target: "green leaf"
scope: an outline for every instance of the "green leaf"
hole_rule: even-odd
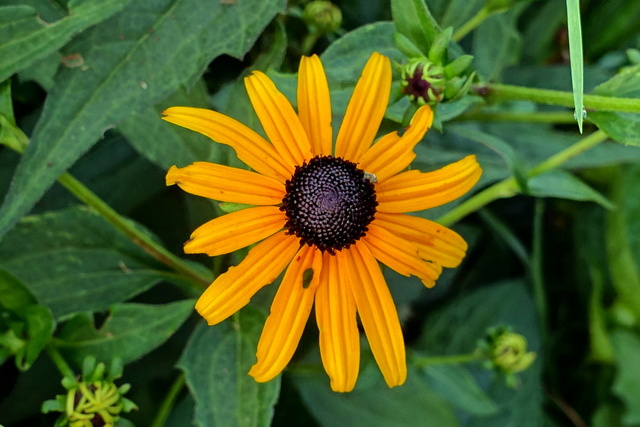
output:
[[[596,112],[589,112],[589,119],[609,136],[616,141],[625,144],[640,146],[640,114],[634,113],[612,112]],[[640,65],[635,65],[624,69],[619,73],[607,81],[599,85],[593,90],[593,94],[606,96],[623,97],[629,97],[633,98],[640,97]]]
[[[69,1],[67,16],[52,23],[44,22],[33,8],[26,6],[5,6],[0,8],[0,57],[4,59],[0,64],[0,81],[4,81],[10,76],[65,45],[73,35],[109,17],[127,5],[132,0],[106,0],[98,2],[87,0]]]
[[[475,379],[464,366],[449,365],[434,365],[423,368],[426,383],[433,389],[433,391],[457,407],[466,412],[478,415],[489,415],[497,412],[498,408],[494,401],[478,386]]]
[[[41,305],[48,307],[57,319],[79,311],[103,310],[113,303],[125,300],[147,289],[159,281],[170,276],[157,261],[148,255],[98,215],[87,209],[79,207],[42,215],[25,217],[20,224],[0,239],[0,267],[8,271],[27,286]]]
[[[504,70],[508,67],[517,63],[522,44],[520,35],[517,29],[517,21],[519,14],[517,10],[512,9],[507,12],[491,16],[479,26],[474,35],[473,40],[473,46],[474,64],[477,72],[484,80],[499,80]]]
[[[37,305],[31,305],[25,309],[24,313],[25,325],[26,345],[16,356],[16,364],[20,370],[26,370],[30,368],[41,352],[49,342],[53,334],[55,327],[55,323],[50,310],[45,307]]]
[[[633,312],[636,319],[640,319],[640,261],[640,190],[638,186],[640,179],[640,166],[631,166],[620,171],[618,175],[613,182],[612,199],[618,208],[608,212],[606,219],[606,245],[612,282],[621,302]]]
[[[273,406],[277,401],[280,385],[280,377],[265,383],[258,383],[247,373],[254,363],[257,343],[266,317],[256,309],[246,307],[231,319],[214,326],[208,326],[201,322],[193,333],[177,366],[185,372],[186,380],[195,401],[195,424],[200,427],[219,426],[269,426],[273,415]]]
[[[593,201],[608,209],[614,209],[616,205],[600,193],[575,176],[563,170],[556,170],[533,177],[528,181],[529,189],[529,194],[536,197],[551,197],[582,201]]]
[[[26,286],[23,283],[10,273],[4,269],[0,269],[0,306],[7,310],[17,313],[29,306],[37,303],[36,299]]]
[[[580,13],[580,4],[579,0],[566,0],[568,25],[569,51],[570,57],[572,84],[575,110],[575,117],[578,123],[580,133],[582,133],[583,115],[584,67],[582,41],[582,35]]]
[[[640,336],[627,331],[621,330],[612,333],[611,338],[617,363],[617,371],[612,390],[626,405],[626,411],[622,418],[623,422],[627,425],[636,425],[640,424],[640,400],[637,399],[640,394],[640,370],[638,370],[638,360],[640,360]]]
[[[174,165],[182,167],[197,161],[207,161],[215,163],[224,163],[229,151],[226,146],[214,142],[210,139],[200,134],[161,120],[161,114],[163,110],[171,106],[180,105],[203,108],[210,108],[206,87],[204,81],[198,81],[196,85],[188,90],[181,88],[160,103],[140,113],[135,113],[119,125],[118,129],[142,155],[165,170]]]
[[[65,47],[66,53],[76,55],[81,65],[61,70],[57,77],[57,85],[48,96],[40,119],[14,177],[13,183],[0,210],[0,233],[5,232],[29,210],[56,178],[93,145],[109,127],[116,125],[135,112],[144,111],[181,86],[195,81],[212,59],[224,53],[238,57],[247,52],[261,31],[277,12],[283,9],[283,0],[251,0],[226,4],[216,1],[202,3],[196,0],[164,0],[152,2],[133,2],[119,14],[82,34]]]
[[[501,325],[510,325],[514,332],[521,334],[527,339],[529,351],[540,352],[540,340],[534,304],[524,284],[519,281],[508,281],[480,288],[465,295],[457,297],[447,305],[432,314],[427,320],[424,331],[416,346],[421,352],[440,355],[455,355],[472,353],[476,347],[477,340],[484,337],[488,328]],[[533,366],[518,375],[521,384],[517,390],[510,389],[499,379],[490,380],[491,374],[476,365],[469,365],[469,369],[480,386],[497,405],[500,410],[494,414],[475,418],[466,425],[473,426],[500,426],[504,425],[533,426],[542,424],[542,390],[540,380],[541,362],[535,362]]]
[[[441,31],[440,27],[431,14],[424,0],[391,0],[391,11],[396,30],[401,34],[408,38],[416,46],[426,53],[436,37]]]
[[[63,325],[54,343],[66,357],[80,365],[85,356],[93,355],[99,360],[109,360],[115,357],[120,357],[125,364],[138,359],[162,344],[173,335],[193,311],[194,300],[184,300],[163,305],[155,305],[124,303],[113,305],[109,311],[109,315],[104,323],[100,328],[96,329],[93,316],[88,313],[82,313],[75,316]]]
[[[309,373],[295,373],[293,379],[307,407],[322,427],[340,426],[363,427],[377,426],[412,427],[418,426],[429,427],[454,427],[459,425],[450,406],[421,380],[418,371],[410,369],[406,383],[399,387],[389,389],[378,375],[377,381],[363,387],[363,378],[361,378],[355,390],[349,393],[336,393],[331,390],[325,372]],[[367,366],[360,375],[366,377]]]

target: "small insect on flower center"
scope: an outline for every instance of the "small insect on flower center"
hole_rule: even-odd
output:
[[[347,248],[366,234],[368,226],[374,218],[377,204],[373,176],[356,167],[355,163],[332,156],[317,156],[306,163],[297,167],[292,177],[286,183],[286,194],[280,209],[285,212],[287,219],[286,226],[289,234],[299,237],[302,244],[314,245],[322,251],[326,251],[333,255],[338,251]]]

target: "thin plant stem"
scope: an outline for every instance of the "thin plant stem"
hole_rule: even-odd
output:
[[[199,294],[203,288],[209,285],[212,279],[211,275],[197,270],[187,263],[167,250],[160,244],[134,225],[134,223],[119,214],[105,202],[69,173],[65,173],[58,178],[58,182],[81,201],[92,208],[113,226],[124,234],[134,243],[157,260],[185,276],[189,280],[177,284],[188,284],[188,291],[193,294]],[[12,126],[15,143],[7,146],[22,155],[27,145],[29,140],[19,128]]]
[[[76,375],[66,361],[52,343],[47,345],[46,350],[51,359],[56,367],[64,377],[74,378]]]
[[[185,378],[183,373],[180,373],[173,383],[161,405],[150,427],[163,427],[165,424],[175,404],[177,399],[185,384]]]
[[[451,121],[468,121],[491,122],[516,122],[539,123],[562,124],[573,124],[575,120],[572,114],[564,111],[550,112],[524,112],[502,111],[489,112],[480,110],[481,111],[471,111],[455,118]]]
[[[531,274],[533,291],[533,295],[538,314],[539,321],[543,336],[546,336],[546,330],[547,308],[546,297],[544,287],[543,262],[543,224],[544,200],[538,199],[535,204],[533,228],[533,235],[532,254],[530,266],[531,266]]]
[[[413,366],[422,367],[438,365],[453,365],[469,363],[483,359],[485,357],[480,353],[473,353],[469,354],[456,355],[440,356],[433,356],[419,357],[413,358],[411,362]]]
[[[487,93],[487,97],[493,101],[518,100],[525,100],[545,104],[562,106],[570,108],[574,108],[574,101],[572,92],[525,87],[495,83],[491,83],[484,86],[475,88],[476,93]],[[640,113],[640,99],[636,98],[626,98],[585,94],[583,99],[584,101],[584,107],[588,110],[605,111],[628,112]]]
[[[452,41],[458,42],[461,40],[472,31],[481,25],[491,14],[487,7],[483,7],[471,18],[456,30],[454,32],[452,36]]]
[[[452,224],[492,202],[500,198],[508,198],[520,193],[520,189],[514,177],[510,177],[491,186],[473,196],[454,208],[446,214],[440,217],[437,222],[443,225],[447,226]],[[527,177],[530,178],[552,170],[557,168],[567,161],[600,143],[607,139],[607,135],[600,130],[598,130],[567,148],[552,156],[534,167],[527,172]]]

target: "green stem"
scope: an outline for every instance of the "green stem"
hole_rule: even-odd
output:
[[[533,291],[533,295],[538,314],[539,322],[542,331],[542,335],[546,336],[547,305],[544,287],[543,262],[543,232],[542,228],[543,224],[544,202],[541,198],[536,201],[534,212],[533,237],[531,264],[531,276]]]
[[[503,111],[489,112],[481,111],[471,111],[455,118],[451,121],[469,121],[492,122],[517,122],[540,123],[565,124],[571,124],[575,123],[575,119],[571,113],[563,111],[553,112],[521,112]]]
[[[188,291],[195,294],[199,294],[203,287],[210,285],[212,278],[207,274],[203,274],[184,261],[167,250],[161,245],[135,226],[133,222],[123,217],[74,177],[68,173],[63,173],[57,181],[81,201],[92,208],[111,224],[136,244],[160,262],[181,273],[187,278]],[[10,148],[22,154],[28,142],[26,135],[17,127],[11,126],[12,135]],[[3,122],[4,127],[8,122]]]
[[[488,97],[492,100],[496,101],[513,100],[525,100],[538,103],[562,106],[570,108],[574,108],[574,101],[572,92],[543,89],[525,87],[494,83],[490,83],[482,87],[476,87],[475,91],[481,93],[488,90]],[[586,94],[584,97],[584,106],[587,110],[606,111],[629,112],[640,113],[640,99],[636,98],[625,98]]]
[[[478,27],[491,15],[487,7],[483,7],[470,19],[461,26],[453,33],[452,38],[453,41],[458,42],[465,37],[465,36]]]
[[[182,260],[167,250],[149,236],[141,231],[130,221],[120,215],[106,203],[70,174],[65,172],[57,181],[81,201],[91,207],[116,228],[126,235],[132,241],[160,262],[177,271],[183,274],[191,280],[187,283],[193,284],[193,289],[199,292],[206,286],[211,283],[211,278],[200,273]]]
[[[46,350],[50,357],[53,362],[57,368],[64,377],[74,378],[77,376],[53,344],[47,345]]]
[[[480,360],[484,358],[483,354],[477,353],[473,353],[469,354],[458,355],[440,356],[433,356],[419,357],[413,358],[411,362],[413,366],[422,367],[438,365],[448,365],[463,364],[472,362]]]
[[[448,226],[456,222],[490,203],[500,198],[507,198],[519,194],[520,190],[515,178],[511,177],[497,183],[480,192],[454,208],[446,214],[440,217],[437,222],[443,225]],[[532,168],[527,174],[528,179],[557,168],[572,158],[595,146],[607,139],[607,135],[600,130],[598,130],[569,147],[554,155]]]
[[[184,374],[180,372],[180,374],[176,379],[169,390],[158,412],[151,425],[151,427],[160,427],[164,426],[174,406],[177,399],[185,384]]]

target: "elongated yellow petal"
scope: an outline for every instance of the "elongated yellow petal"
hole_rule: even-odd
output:
[[[432,221],[425,219],[404,214],[376,212],[375,225],[385,229],[393,234],[411,242],[418,247],[418,254],[422,259],[434,262],[449,268],[457,267],[465,256],[468,245],[462,237],[454,231]]]
[[[259,207],[249,208],[227,214],[209,221],[196,229],[192,234],[190,240],[185,243],[184,249],[185,253],[205,253],[210,256],[215,256],[231,252],[265,239],[283,228],[286,221],[286,215],[275,206],[261,206]]]
[[[334,256],[324,252],[323,259],[323,268],[319,286],[316,296],[316,316],[319,333],[320,351],[324,368],[330,377],[332,391],[347,392],[354,388],[357,378],[359,369],[360,351],[359,334],[356,318],[356,306],[350,284],[348,270],[353,268],[349,261],[341,251]]]
[[[266,285],[272,283],[290,262],[299,248],[299,240],[283,231],[268,238],[251,249],[246,257],[238,266],[232,267],[225,273],[219,276],[205,291],[196,303],[196,309],[207,321],[211,325],[221,322],[246,305],[257,291]]]
[[[369,59],[355,88],[349,103],[336,140],[336,156],[358,163],[363,153],[369,148],[375,137],[388,103],[392,77],[391,65],[388,58],[374,51]]]
[[[239,122],[229,117],[211,110],[198,108],[184,107],[170,107],[162,113],[164,120],[203,134],[217,142],[231,146],[235,151],[239,159],[256,171],[266,176],[274,177],[283,183],[290,178],[292,169],[291,164],[286,162],[276,151],[273,146],[253,130]]]
[[[330,95],[326,76],[321,62],[316,54],[309,57],[302,57],[299,68],[297,94],[298,116],[310,140],[312,155],[332,155],[332,122]]]
[[[258,382],[265,382],[271,380],[283,370],[293,355],[297,346],[312,308],[315,294],[321,277],[323,266],[321,253],[314,248],[304,245],[290,263],[271,306],[271,312],[264,326],[257,349],[257,362],[249,372]]]
[[[268,137],[281,157],[291,166],[291,173],[296,165],[300,165],[311,158],[311,147],[305,130],[289,101],[276,87],[266,75],[258,71],[254,71],[252,75],[245,79],[245,85],[255,111]]]
[[[166,185],[178,184],[183,190],[192,194],[220,201],[256,205],[275,205],[281,203],[285,193],[285,186],[273,178],[266,177],[254,172],[206,162],[197,162],[183,168],[171,167],[166,174]]]
[[[478,181],[482,172],[476,158],[472,155],[432,172],[423,173],[414,170],[398,174],[385,181],[379,181],[377,189],[378,211],[397,213],[418,211],[442,205],[458,198],[471,189]]]
[[[359,242],[344,251],[348,263],[353,267],[348,269],[351,286],[359,315],[373,354],[386,382],[389,387],[394,387],[405,383],[407,373],[405,347],[397,311],[391,295],[377,262],[364,243]]]
[[[366,171],[375,175],[378,181],[383,181],[391,177],[404,169],[413,161],[416,156],[413,150],[415,146],[423,137],[431,125],[433,120],[433,112],[429,106],[425,105],[415,113],[409,126],[400,137],[397,132],[393,132],[383,137],[365,152],[360,160],[358,167]]]
[[[428,287],[435,285],[435,281],[441,273],[442,269],[439,264],[427,262],[420,258],[418,247],[409,241],[392,233],[384,228],[377,225],[376,220],[368,226],[369,230],[366,235],[362,238],[374,257],[384,264],[401,274],[407,276],[413,275],[421,279],[424,285]]]

